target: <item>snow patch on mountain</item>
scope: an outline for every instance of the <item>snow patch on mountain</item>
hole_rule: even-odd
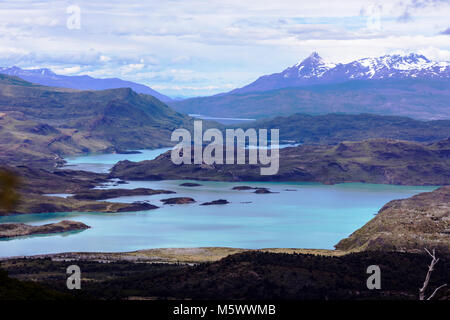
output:
[[[381,57],[373,58],[365,58],[353,61],[349,63],[332,63],[324,61],[317,52],[314,52],[305,59],[279,73],[263,76],[245,87],[233,90],[229,93],[241,93],[257,91],[265,91],[288,87],[296,87],[315,84],[337,83],[352,80],[411,79],[450,79],[450,62],[438,62],[432,61],[422,55],[412,53],[408,55],[385,55]]]

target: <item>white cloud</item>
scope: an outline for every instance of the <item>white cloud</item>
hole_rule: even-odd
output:
[[[138,71],[143,69],[145,65],[141,63],[139,64],[129,64],[121,67],[121,72],[126,74],[126,73]]]
[[[100,61],[103,62],[107,62],[111,61],[111,58],[107,56],[103,55],[100,56]]]
[[[391,1],[369,0],[348,0],[344,2],[331,0],[302,1],[296,0],[210,0],[126,1],[112,0],[108,1],[84,0],[77,1],[82,13],[80,30],[70,30],[66,28],[68,1],[42,1],[22,0],[0,4],[0,65],[7,66],[14,64],[25,67],[50,67],[64,74],[87,74],[98,77],[120,77],[150,85],[166,93],[199,94],[210,94],[244,85],[261,75],[280,71],[316,51],[330,61],[343,62],[367,56],[375,56],[395,52],[418,52],[437,60],[450,60],[450,45],[447,35],[439,35],[449,27],[450,1],[413,0]],[[368,28],[367,20],[374,5],[380,11],[380,29]],[[411,18],[401,22],[397,21],[406,11]]]
[[[82,70],[83,69],[79,66],[75,66],[71,67],[61,68],[56,67],[50,68],[53,71],[58,74],[69,75],[77,74],[81,72]]]

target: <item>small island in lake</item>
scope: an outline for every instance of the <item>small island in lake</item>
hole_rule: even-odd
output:
[[[161,199],[161,203],[162,202],[165,204],[187,204],[196,202],[193,198],[185,197],[177,197],[173,198]]]
[[[28,225],[23,223],[14,223],[0,224],[0,238],[11,238],[30,235],[38,234],[42,234],[59,233],[71,231],[79,231],[91,228],[85,224],[81,222],[74,221],[68,220],[64,220],[59,222],[37,226]]]
[[[222,205],[230,203],[227,200],[223,199],[217,199],[219,200],[215,200],[208,202],[206,202],[199,205]]]

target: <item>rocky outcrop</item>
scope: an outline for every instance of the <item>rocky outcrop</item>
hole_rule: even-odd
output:
[[[205,205],[222,205],[230,203],[227,200],[223,199],[217,199],[219,200],[214,200],[210,202],[206,202],[199,205],[207,206]]]
[[[384,206],[374,218],[361,228],[356,231],[347,238],[342,240],[335,246],[337,250],[353,251],[372,250],[395,251],[418,252],[424,252],[424,248],[430,249],[435,248],[438,252],[450,254],[450,186],[445,186],[438,189],[432,192],[422,193],[407,199],[391,201]]]
[[[174,197],[176,198],[172,198],[162,199],[161,202],[163,202],[165,204],[187,204],[196,202],[193,198],[185,197]]]
[[[271,191],[267,188],[259,188],[255,190],[254,193],[259,194],[264,194],[275,193]]]
[[[231,189],[233,190],[243,191],[250,190],[255,190],[259,188],[247,186],[236,186]]]
[[[276,193],[271,191],[267,188],[261,187],[240,186],[236,186],[232,188],[232,190],[245,191],[251,190],[255,190],[254,193],[259,194],[263,194]]]
[[[201,184],[195,183],[183,183],[178,186],[193,187],[202,186]]]
[[[44,234],[59,233],[71,231],[79,231],[84,230],[90,228],[90,227],[83,223],[75,221],[67,220],[63,220],[63,221],[56,223],[47,224],[39,226],[26,225],[22,223],[0,224],[0,238],[10,238],[30,235],[37,234]]]
[[[145,202],[132,202],[134,203],[117,208],[117,212],[129,212],[140,211],[144,211],[151,210],[159,208],[158,207],[149,203]]]

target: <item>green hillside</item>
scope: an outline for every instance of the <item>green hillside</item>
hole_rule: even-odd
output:
[[[107,152],[138,148],[153,148],[171,145],[170,138],[172,130],[181,127],[190,128],[191,118],[176,112],[154,97],[136,93],[128,88],[115,89],[99,91],[80,91],[35,85],[17,78],[3,75],[0,78],[0,163],[11,163],[15,161],[21,161],[27,164],[41,162],[55,161],[61,155],[95,152]]]

